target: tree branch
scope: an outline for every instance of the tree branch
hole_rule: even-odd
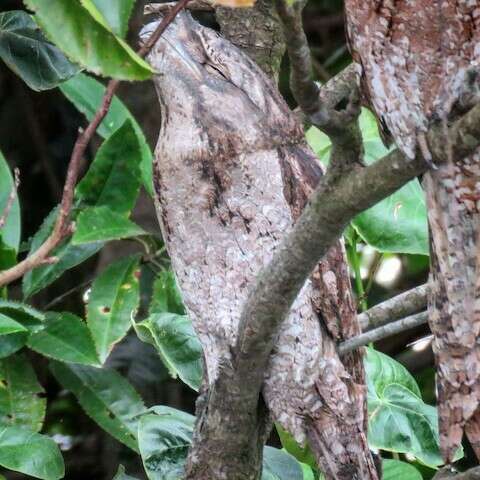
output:
[[[393,321],[418,312],[425,309],[427,305],[428,284],[424,284],[419,286],[398,295],[381,303],[358,315],[358,320],[360,324],[362,331],[368,331],[377,328]]]
[[[14,168],[14,183],[11,190],[4,208],[0,216],[0,229],[3,228],[7,220],[13,206],[15,199],[17,195],[17,191],[20,184],[20,173],[18,168]]]
[[[357,348],[382,339],[427,323],[428,319],[428,313],[425,311],[402,319],[391,322],[345,341],[338,346],[338,351],[341,356]]]
[[[433,478],[433,480],[480,480],[480,467],[476,467],[466,471],[467,472],[457,472],[450,467],[445,467],[437,472]]]
[[[316,264],[326,253],[332,244],[339,238],[347,224],[358,214],[392,193],[416,176],[426,171],[427,166],[419,153],[414,160],[406,160],[399,151],[395,150],[374,164],[367,167],[356,166],[346,175],[340,176],[327,172],[291,233],[286,237],[270,262],[258,277],[256,286],[251,293],[242,313],[237,343],[235,347],[235,369],[237,373],[235,382],[250,393],[244,397],[258,398],[269,356],[274,345],[277,333],[293,302]],[[470,154],[480,143],[480,105],[477,105],[453,125],[449,132],[454,150],[462,155]],[[428,137],[433,152],[440,151],[440,145],[445,145],[445,134],[436,126],[430,130]],[[434,159],[436,163],[444,162],[445,154]],[[465,128],[468,134],[461,134],[460,128]],[[255,403],[251,408],[257,408]]]
[[[74,197],[74,192],[77,181],[82,158],[89,143],[101,122],[108,113],[112,100],[120,82],[112,78],[108,84],[101,104],[95,115],[85,130],[80,132],[73,149],[68,168],[58,215],[52,232],[46,240],[37,250],[13,267],[0,273],[0,288],[16,280],[32,269],[45,263],[50,253],[61,241],[72,233],[74,229],[73,223],[69,223],[69,219]],[[147,54],[179,12],[191,0],[180,0],[164,17],[154,32],[145,44],[138,50],[138,55],[143,57]]]

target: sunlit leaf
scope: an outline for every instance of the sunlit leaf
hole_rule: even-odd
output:
[[[112,0],[81,0],[81,2],[90,12],[94,17],[113,31],[117,35],[123,38],[126,34],[128,29],[128,23],[135,1],[136,0],[117,0],[112,2]],[[97,17],[101,15],[101,19]]]

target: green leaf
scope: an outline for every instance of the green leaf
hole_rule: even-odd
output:
[[[12,248],[7,246],[3,241],[1,234],[1,229],[0,231],[0,271],[5,270],[14,266],[17,262],[17,254],[16,250]]]
[[[0,230],[0,235],[2,240],[6,247],[13,249],[17,252],[19,247],[21,231],[20,208],[18,200],[18,196],[17,195],[6,221],[5,225]],[[2,214],[6,206],[11,193],[14,187],[14,181],[7,163],[1,152],[0,153],[0,217]]]
[[[383,459],[382,462],[383,475],[382,478],[384,480],[422,480],[422,476],[418,470],[413,466],[405,462],[400,461],[396,460],[387,459]]]
[[[83,5],[94,15],[93,7],[96,10],[95,19],[98,14],[102,17],[100,21],[106,25],[118,36],[124,38],[128,30],[128,23],[135,0],[117,0],[113,2],[110,0],[81,0]]]
[[[436,467],[443,464],[439,448],[438,416],[435,408],[426,404],[422,400],[418,386],[413,378],[403,366],[391,358],[381,353],[368,348],[365,363],[368,391],[369,443],[372,448],[394,452],[411,454],[427,466]],[[464,454],[459,450],[457,458],[461,458]]]
[[[427,216],[424,193],[418,180],[415,179],[387,198],[355,217],[352,224],[365,242],[380,251],[389,252],[429,255]],[[364,108],[360,117],[360,126],[363,138],[365,151],[365,160],[367,164],[373,163],[388,153],[389,149],[384,146],[380,136],[374,116]],[[307,140],[324,164],[328,163],[330,152],[331,144],[327,136],[313,126],[307,133]]]
[[[299,445],[291,435],[278,424],[275,424],[276,429],[281,441],[282,446],[288,453],[292,455],[300,462],[308,465],[313,468],[317,468],[315,459],[313,454],[307,443],[304,447]]]
[[[201,384],[202,376],[202,347],[193,329],[191,322],[187,316],[170,313],[161,313],[152,315],[146,320],[140,323],[136,324],[136,329],[140,333],[139,337],[143,340],[154,345],[166,367],[174,378],[177,376],[194,390],[198,391]]]
[[[24,11],[8,11],[0,14],[0,56],[10,69],[21,78],[32,90],[39,91],[50,89],[78,73],[79,69],[76,65],[72,64],[56,46],[48,42],[31,16]]]
[[[54,263],[38,267],[27,273],[23,278],[22,288],[24,297],[27,298],[41,290],[53,282],[66,271],[78,265],[86,260],[99,251],[103,245],[102,243],[93,243],[82,245],[72,245],[68,239],[53,250],[51,255],[57,257],[58,261]],[[57,216],[58,208],[55,208],[48,216],[38,231],[33,238],[31,246],[30,254],[37,250],[44,242],[51,232]]]
[[[303,471],[300,465],[293,456],[286,452],[285,451],[266,446],[263,452],[263,463],[262,480],[303,480],[304,476]]]
[[[315,477],[314,472],[310,466],[302,463],[300,463],[300,466],[302,470],[303,474],[303,480],[315,480]]]
[[[29,9],[34,10],[36,20],[48,37],[71,59],[96,74],[112,77],[123,80],[144,80],[150,78],[152,71],[148,64],[134,53],[132,49],[120,38],[114,35],[110,30],[100,23],[78,1],[64,0],[23,0]]]
[[[26,343],[28,339],[29,333],[21,332],[19,333],[15,333],[8,335],[0,337],[0,359],[8,357],[14,353],[20,350]]]
[[[53,374],[62,386],[73,393],[86,413],[103,429],[118,440],[138,452],[137,436],[138,424],[138,417],[145,412],[145,407],[139,395],[123,376],[114,370],[103,368],[98,368],[55,362],[51,362],[50,367]]]
[[[140,451],[145,471],[150,480],[177,480],[183,477],[186,458],[192,439],[195,418],[187,413],[171,408],[162,406],[152,408],[153,413],[142,416],[139,425],[138,439]]]
[[[58,447],[54,441],[48,437],[28,430],[17,427],[8,427],[0,430],[0,465],[8,469],[16,471],[38,478],[45,480],[58,480],[64,477],[65,472],[63,459]]]
[[[43,323],[45,320],[45,315],[41,312],[26,304],[8,300],[0,300],[0,313],[19,323],[31,332],[36,332],[40,330],[44,327]]]
[[[136,478],[126,474],[125,467],[122,465],[120,465],[116,474],[113,480],[137,480]]]
[[[141,167],[143,183],[148,192],[153,195],[152,169],[153,159],[152,153],[141,128],[136,121],[125,105],[115,96],[112,101],[108,114],[99,126],[97,131],[102,137],[107,138],[125,123],[126,120],[130,120],[137,136],[141,151]],[[86,116],[88,120],[92,119],[101,104],[105,91],[105,87],[99,82],[91,77],[83,74],[79,74],[68,81],[60,85],[61,91],[75,106],[78,110]]]
[[[70,313],[47,313],[45,325],[45,328],[37,333],[32,334],[28,340],[27,344],[30,348],[43,355],[57,360],[88,365],[99,365],[99,360],[96,351],[92,336],[87,326],[81,319]]]
[[[76,229],[71,244],[76,245],[100,241],[106,242],[106,241],[123,239],[147,234],[146,232],[123,215],[119,214],[104,205],[99,207],[91,207],[82,211],[77,218]]]
[[[141,180],[141,176],[139,164],[140,160],[140,146],[131,120],[126,120],[124,124],[109,137],[102,145],[98,151],[94,160],[87,173],[77,187],[75,197],[89,206],[105,206],[119,214],[128,214],[134,207],[139,191]]]
[[[45,414],[46,406],[46,400],[39,396],[45,392],[38,382],[34,371],[25,356],[21,355],[13,355],[0,361],[0,428],[15,426],[27,428],[32,431],[39,431],[42,426]]]
[[[115,344],[123,338],[131,327],[132,319],[139,305],[139,258],[137,254],[120,260],[108,266],[93,283],[87,308],[87,322],[93,337],[101,363],[105,361]]]
[[[23,332],[29,332],[26,328],[19,323],[7,316],[0,313],[0,336],[7,335],[14,333]]]
[[[177,286],[175,276],[171,270],[163,270],[158,275],[154,283],[152,296],[149,309],[150,315],[167,312],[181,315],[185,315],[185,309],[180,292]]]

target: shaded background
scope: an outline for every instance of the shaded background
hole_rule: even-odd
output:
[[[12,168],[19,167],[21,174],[20,200],[23,214],[23,240],[34,234],[49,211],[58,203],[68,162],[78,129],[87,125],[84,117],[66,100],[58,89],[40,93],[33,92],[1,63],[0,68],[0,148]],[[48,408],[45,433],[53,434],[62,447],[66,463],[67,479],[110,480],[114,475],[120,462],[126,465],[129,472],[139,477],[143,475],[136,456],[101,430],[83,413],[73,396],[62,390],[46,369],[46,360],[31,352],[39,379],[48,394]],[[109,362],[123,373],[139,391],[148,405],[163,404],[193,412],[195,396],[188,388],[170,378],[151,347],[130,335],[115,350]],[[326,81],[350,62],[344,39],[342,2],[335,0],[311,0],[305,10],[305,28],[313,52],[315,73],[319,81]],[[371,286],[368,296],[369,306],[427,280],[428,269],[427,257],[407,255],[383,256],[367,248],[363,255],[362,275]],[[62,278],[34,297],[32,302],[39,310],[54,305],[56,310],[66,310],[82,314],[84,309],[83,296],[91,278],[109,262],[137,248],[134,243],[109,244],[101,253],[79,267],[64,274]],[[425,326],[380,343],[378,348],[402,361],[417,378],[426,402],[435,403],[431,348],[405,348],[406,344],[426,334]],[[119,94],[143,128],[150,145],[154,147],[159,126],[160,111],[151,82],[132,84],[124,83]],[[151,200],[143,193],[138,203],[134,216],[135,221],[150,232],[159,232]],[[136,34],[143,24],[142,9],[146,1],[138,1],[131,25],[130,44],[136,47]],[[282,92],[291,104],[292,100],[288,89],[288,65],[285,60],[279,82]],[[24,8],[21,1],[3,0],[0,11]],[[87,156],[91,159],[100,142],[97,136],[88,149]],[[202,20],[214,27],[213,17],[206,15]],[[23,475],[8,472],[7,478],[28,478]],[[13,286],[11,295],[20,297],[20,287]]]

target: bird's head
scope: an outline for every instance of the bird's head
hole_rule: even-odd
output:
[[[171,126],[179,131],[183,129],[193,132],[197,129],[220,129],[224,135],[237,137],[244,145],[259,141],[259,136],[270,139],[285,138],[291,128],[296,134],[299,130],[298,123],[272,82],[250,58],[212,29],[204,27],[194,20],[188,12],[181,12],[168,27],[149,54],[148,60],[156,72],[154,81],[162,108],[162,128],[167,129]],[[141,37],[144,41],[150,36],[159,23],[153,21],[142,29]]]

